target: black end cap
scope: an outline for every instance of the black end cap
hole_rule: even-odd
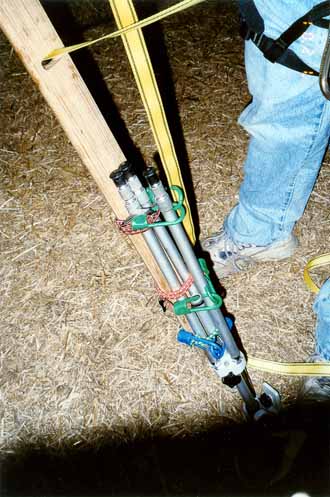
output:
[[[119,166],[119,170],[123,173],[126,179],[136,175],[136,173],[134,167],[129,161],[125,161]]]
[[[143,173],[146,180],[151,186],[159,182],[159,178],[157,172],[155,168],[151,166],[149,166]]]
[[[110,175],[110,179],[112,179],[116,186],[119,187],[125,185],[126,181],[126,179],[124,175],[120,169],[118,169],[116,170],[111,172]]]

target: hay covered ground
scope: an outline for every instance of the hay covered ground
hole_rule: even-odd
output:
[[[153,282],[136,253],[114,226],[114,216],[27,73],[6,40],[0,36],[1,77],[0,85],[1,104],[0,155],[1,304],[0,315],[0,440],[3,453],[14,451],[20,445],[43,444],[50,447],[77,446],[101,443],[104,436],[129,440],[147,432],[175,436],[207,429],[211,424],[243,419],[239,395],[222,386],[201,354],[175,343],[179,323],[170,312],[163,314],[156,299]],[[236,13],[233,3],[210,2],[163,21],[158,28],[148,28],[145,33],[150,40],[160,39],[152,45],[152,53],[173,122],[178,128],[179,118],[186,150],[180,149],[190,166],[199,218],[201,237],[217,228],[236,201],[248,139],[235,121],[249,99],[245,78],[242,43],[237,33]],[[327,158],[305,213],[296,229],[301,245],[293,259],[280,264],[262,264],[245,274],[240,274],[224,281],[227,309],[235,315],[238,331],[249,355],[282,361],[303,361],[312,350],[315,321],[312,311],[313,297],[304,286],[301,271],[311,256],[329,251],[329,210],[330,164]],[[120,39],[96,45],[78,61],[92,56],[107,86],[109,103],[113,102],[135,146],[145,161],[150,163],[156,150]],[[95,38],[114,29],[114,25],[105,3],[69,4],[77,31],[86,38]],[[251,371],[251,376],[259,389],[262,381],[268,381],[281,392],[284,403],[294,402],[299,380]],[[150,2],[137,2],[140,13],[154,8]],[[79,41],[68,28],[63,36],[73,43]],[[118,128],[118,119],[111,105],[114,128]],[[164,72],[171,70],[171,76],[165,84]]]

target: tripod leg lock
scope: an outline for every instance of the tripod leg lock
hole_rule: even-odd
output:
[[[213,339],[199,337],[183,329],[180,329],[177,338],[179,342],[191,346],[195,346],[208,352],[212,359],[212,364],[218,376],[223,379],[224,383],[232,387],[237,385],[239,382],[241,373],[246,369],[246,359],[241,351],[239,358],[232,358],[226,349],[224,344],[219,344],[215,336]],[[233,379],[237,377],[237,382]]]
[[[223,355],[220,360],[217,361],[213,366],[218,376],[223,379],[224,383],[230,386],[236,386],[239,382],[233,385],[231,380],[227,382],[226,379],[227,377],[231,378],[235,377],[239,377],[246,367],[246,360],[242,352],[240,352],[240,356],[237,358],[232,358],[226,349]]]

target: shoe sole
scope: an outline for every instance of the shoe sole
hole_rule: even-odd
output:
[[[262,262],[271,261],[281,260],[289,258],[293,255],[299,244],[297,239],[293,234],[290,239],[280,244],[280,241],[278,247],[272,247],[272,249],[265,250],[264,254],[261,252],[250,256],[251,259]]]
[[[217,276],[221,279],[240,272],[244,272],[248,270],[251,266],[258,262],[272,262],[284,260],[290,258],[294,253],[299,244],[297,239],[293,234],[290,239],[281,244],[279,243],[278,247],[274,247],[271,249],[265,250],[265,253],[260,253],[253,255],[240,258],[242,261],[245,260],[246,266],[245,268],[240,268],[229,263],[229,261],[225,264],[214,263],[213,269]],[[239,259],[235,262],[239,264]]]

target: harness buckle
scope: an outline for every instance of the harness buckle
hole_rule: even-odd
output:
[[[287,49],[288,47],[286,43],[280,38],[279,38],[275,40],[274,40],[270,47],[264,51],[264,55],[269,61],[273,63],[277,61],[284,53]]]
[[[251,29],[246,21],[243,17],[240,17],[240,25],[239,32],[241,37],[246,41],[251,40],[259,47],[264,37],[262,33],[257,32]]]

